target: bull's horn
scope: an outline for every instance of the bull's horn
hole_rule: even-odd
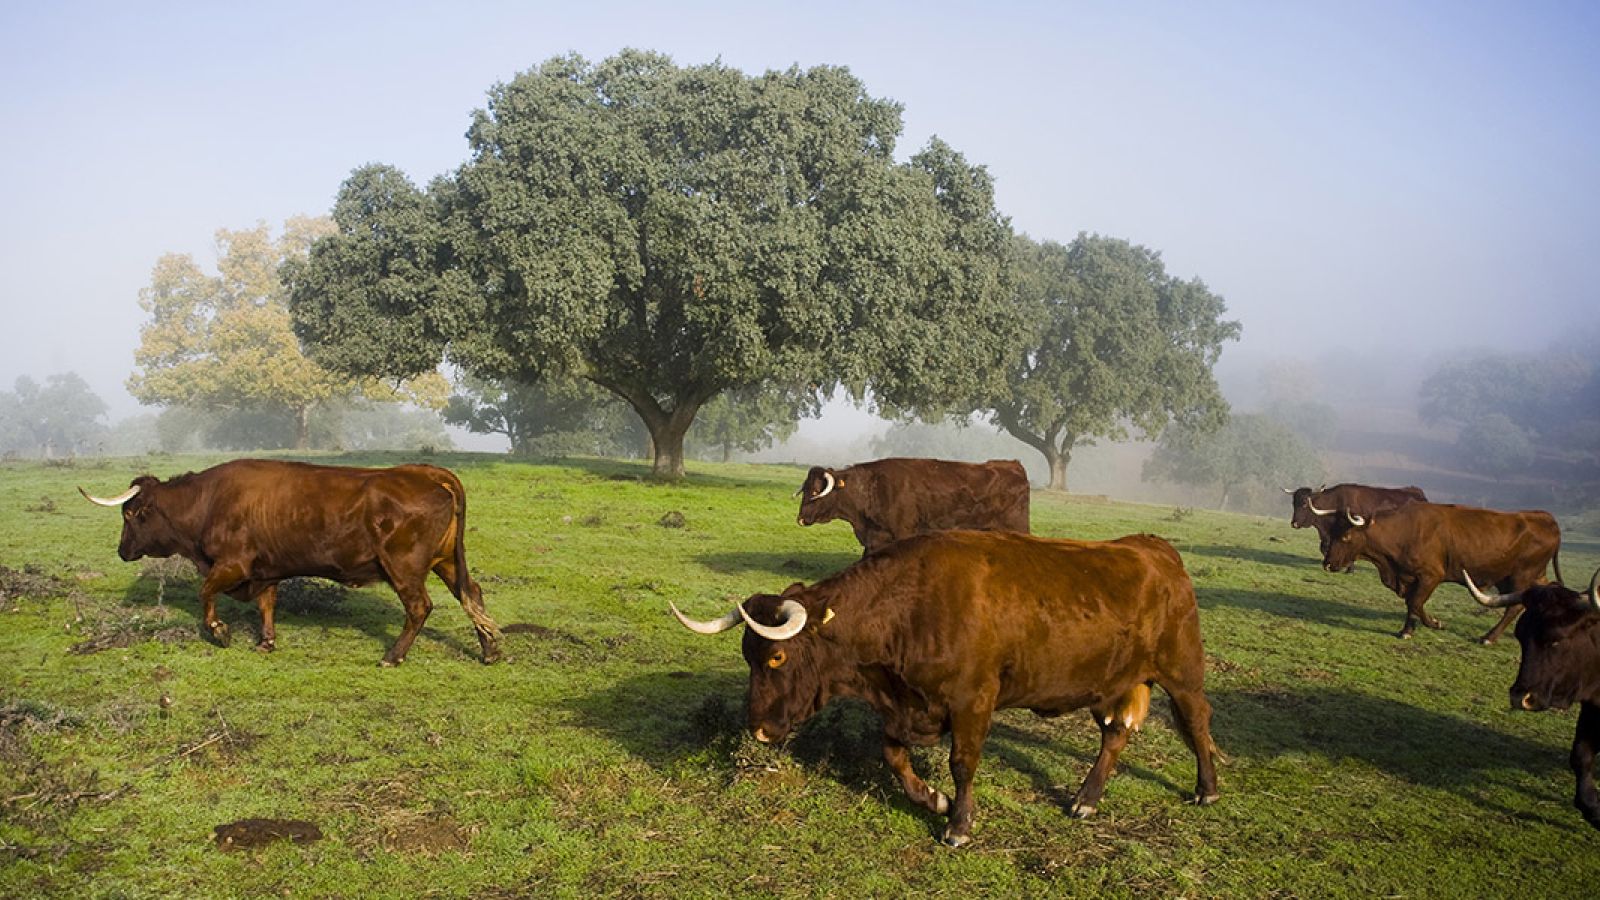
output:
[[[780,624],[776,626],[766,626],[757,622],[744,611],[742,604],[737,607],[738,614],[743,617],[748,627],[757,634],[769,640],[776,641],[786,640],[800,633],[806,624],[807,612],[802,604],[794,600],[785,600],[779,608]]]
[[[1600,612],[1600,569],[1597,569],[1591,580],[1590,586],[1586,596],[1590,606],[1597,612]]]
[[[669,607],[680,623],[690,630],[703,634],[716,634],[737,626],[741,621],[740,612],[737,607],[718,619],[711,621],[700,621],[691,619],[686,616],[669,600]]]
[[[1290,488],[1282,488],[1282,491],[1287,494],[1294,494],[1296,489]]]
[[[1466,587],[1478,603],[1489,608],[1504,608],[1516,604],[1519,597],[1518,593],[1490,596],[1481,592],[1472,580],[1468,572],[1463,569],[1463,575]]]
[[[819,499],[828,495],[833,489],[835,485],[835,480],[834,475],[830,472],[825,471],[824,474],[826,482],[824,489],[815,495],[812,499]]]
[[[1347,518],[1352,525],[1358,527],[1364,526],[1367,523],[1365,517],[1356,515],[1346,510],[1345,513]]]
[[[134,485],[124,493],[114,498],[103,498],[90,495],[80,486],[77,490],[88,500],[99,505],[109,507],[118,507],[139,493],[141,489],[141,485]]]
[[[1308,509],[1315,514],[1321,516],[1331,515],[1338,511],[1336,509],[1324,510],[1316,508],[1309,495],[1306,500],[1306,504]]]

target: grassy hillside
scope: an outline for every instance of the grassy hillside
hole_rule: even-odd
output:
[[[853,562],[860,552],[844,523],[803,529],[793,522],[800,468],[698,465],[682,485],[647,483],[644,466],[591,460],[556,466],[461,455],[435,460],[456,470],[469,490],[468,560],[506,637],[507,663],[482,667],[468,619],[436,581],[434,615],[400,669],[376,666],[403,621],[393,592],[301,582],[279,606],[277,653],[254,653],[255,611],[221,600],[237,640],[225,650],[199,640],[195,577],[178,565],[117,560],[118,515],[78,499],[74,485],[112,494],[143,470],[167,477],[217,460],[179,458],[0,468],[0,896],[517,896],[888,895],[1591,896],[1600,874],[1600,838],[1569,805],[1573,782],[1565,764],[1576,712],[1528,714],[1507,709],[1519,651],[1512,639],[1488,649],[1471,642],[1491,624],[1460,587],[1442,587],[1429,606],[1447,628],[1396,641],[1404,610],[1366,565],[1354,576],[1320,571],[1314,534],[1268,519],[1034,495],[1036,532],[1095,539],[1149,530],[1180,548],[1200,594],[1216,739],[1231,759],[1220,771],[1223,800],[1208,809],[1185,805],[1195,771],[1159,692],[1150,722],[1131,742],[1095,818],[1074,822],[1064,811],[1099,746],[1087,712],[1045,721],[1018,710],[1000,714],[978,775],[975,843],[956,852],[937,843],[944,822],[909,805],[880,759],[872,715],[859,705],[834,705],[780,750],[757,745],[743,734],[744,669],[737,634],[698,637],[672,621],[665,600],[707,618],[748,594],[817,579]],[[253,816],[309,822],[322,838],[220,851],[212,829]],[[1594,538],[1569,534],[1560,560],[1568,581],[1585,581],[1600,561]],[[918,751],[918,769],[947,791],[946,749]],[[399,458],[359,457],[337,462],[388,464]]]

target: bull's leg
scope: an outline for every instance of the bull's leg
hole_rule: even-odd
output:
[[[950,847],[960,847],[970,841],[975,808],[972,785],[991,722],[993,692],[985,698],[987,705],[976,704],[951,716],[952,744],[950,767],[955,787],[955,795],[943,840]]]
[[[1438,629],[1443,627],[1441,622],[1425,611],[1425,604],[1438,584],[1437,580],[1429,578],[1419,578],[1409,585],[1404,595],[1407,605],[1407,618],[1404,626],[1397,636],[1403,639],[1410,638],[1419,622],[1429,628]]]
[[[1479,638],[1479,644],[1490,645],[1496,642],[1505,630],[1513,623],[1523,610],[1523,605],[1515,604],[1506,608],[1499,621],[1487,632]]]
[[[419,581],[415,584],[405,587],[395,586],[405,610],[406,622],[399,637],[380,663],[383,667],[393,667],[402,663],[417,634],[419,633],[432,609],[432,602],[425,587]]]
[[[234,590],[246,580],[246,573],[241,565],[220,563],[211,567],[205,576],[200,589],[202,612],[201,630],[203,635],[221,647],[227,647],[232,643],[229,627],[216,616],[216,595]]]
[[[926,784],[915,772],[911,764],[910,754],[906,745],[885,734],[883,746],[883,755],[891,769],[899,779],[908,797],[915,803],[937,814],[943,815],[949,812],[950,802],[948,797]]]
[[[452,557],[437,561],[432,570],[445,584],[458,601],[473,624],[480,643],[484,664],[490,664],[502,659],[499,643],[500,631],[497,625],[487,613],[483,602],[481,589],[477,582],[468,577],[465,595],[457,590],[457,580],[458,570]]]
[[[255,649],[261,652],[272,652],[275,648],[275,627],[274,618],[277,584],[271,583],[257,589],[255,598],[261,617],[260,639]]]
[[[1219,799],[1215,760],[1217,749],[1209,730],[1212,708],[1201,688],[1161,683],[1172,701],[1173,715],[1181,735],[1195,755],[1197,762],[1197,780],[1194,802],[1200,805],[1209,805]]]
[[[1069,814],[1075,818],[1087,818],[1097,810],[1106,782],[1114,770],[1117,759],[1128,742],[1131,730],[1122,718],[1112,715],[1103,717],[1096,715],[1095,719],[1101,733],[1101,747],[1095,763],[1079,789],[1069,810]]]
[[[1569,760],[1576,777],[1575,806],[1591,826],[1600,829],[1600,792],[1597,792],[1594,771],[1596,751],[1600,744],[1600,706],[1584,701],[1581,708],[1574,740]]]

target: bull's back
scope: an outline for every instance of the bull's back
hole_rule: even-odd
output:
[[[873,480],[874,502],[879,508],[878,516],[897,540],[920,532],[969,529],[1028,532],[1031,490],[1024,467],[1016,460],[992,460],[980,465],[943,460],[898,458],[871,462],[856,466]]]
[[[1467,506],[1415,502],[1395,510],[1388,518],[1376,521],[1382,525],[1380,546],[1409,570],[1434,573],[1449,581],[1460,582],[1463,568],[1487,579],[1500,580],[1525,569],[1542,569],[1559,550],[1560,530],[1553,516],[1542,510],[1508,512]]]

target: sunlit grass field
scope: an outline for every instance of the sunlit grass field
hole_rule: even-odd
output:
[[[236,639],[226,650],[200,640],[195,576],[183,566],[116,558],[119,516],[79,499],[74,486],[113,495],[141,471],[167,477],[221,460],[185,456],[0,467],[0,896],[903,896],[1594,896],[1600,888],[1600,836],[1573,811],[1567,758],[1576,712],[1531,714],[1508,709],[1518,646],[1473,643],[1492,621],[1459,586],[1441,587],[1429,606],[1447,628],[1396,641],[1404,610],[1364,563],[1353,576],[1322,572],[1314,534],[1273,519],[1034,494],[1034,532],[1090,539],[1153,531],[1177,545],[1198,588],[1216,740],[1228,756],[1217,806],[1188,806],[1195,770],[1158,690],[1151,718],[1130,743],[1094,819],[1074,821],[1064,811],[1099,746],[1087,711],[1048,721],[1016,709],[999,715],[978,774],[975,841],[959,851],[939,845],[944,821],[910,805],[880,759],[874,717],[863,706],[837,703],[777,750],[756,744],[743,733],[744,668],[737,633],[706,637],[683,630],[667,612],[667,598],[702,619],[722,614],[734,599],[831,574],[860,557],[848,525],[796,526],[797,467],[695,464],[682,484],[651,483],[644,464],[588,460],[543,465],[461,454],[430,460],[456,470],[469,490],[468,562],[505,637],[506,663],[481,666],[468,618],[435,579],[433,615],[400,669],[377,667],[404,618],[391,590],[299,582],[279,604],[277,653],[255,653],[255,610],[220,600]],[[219,845],[217,826],[254,818],[294,820],[312,829],[254,847],[247,838]],[[1568,532],[1560,559],[1568,582],[1585,583],[1600,561],[1596,538]],[[948,792],[947,748],[917,751],[918,770]],[[328,462],[389,465],[400,456],[323,458]]]

